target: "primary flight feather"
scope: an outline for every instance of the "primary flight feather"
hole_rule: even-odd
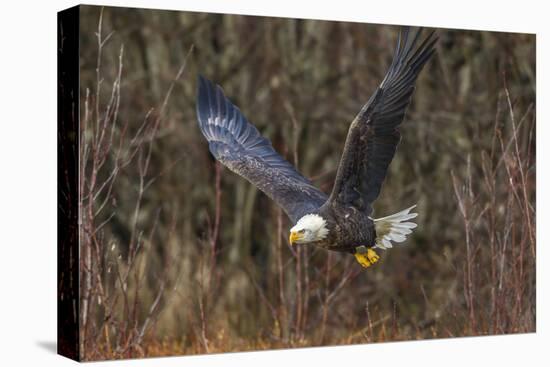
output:
[[[221,88],[199,75],[197,109],[199,126],[209,145],[210,151],[215,158],[231,170],[245,178],[266,194],[282,208],[293,223],[290,233],[290,244],[313,244],[329,250],[342,251],[354,254],[358,262],[366,268],[380,259],[373,248],[386,249],[392,247],[392,242],[402,243],[417,225],[410,221],[417,213],[410,213],[414,206],[388,217],[371,219],[372,205],[378,196],[383,182],[401,137],[398,128],[403,120],[414,90],[417,77],[434,52],[434,46],[437,39],[432,32],[419,43],[422,29],[412,32],[406,26],[399,35],[392,63],[380,85],[352,122],[349,129],[332,192],[329,197],[317,188],[274,150],[269,140],[262,136],[258,131],[226,97]]]

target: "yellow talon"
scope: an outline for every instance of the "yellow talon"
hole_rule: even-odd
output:
[[[376,263],[380,258],[379,256],[374,250],[369,248],[367,251],[367,254],[366,254],[368,258],[371,263],[372,264]]]
[[[370,266],[371,264],[366,254],[355,253],[354,255],[361,266],[366,268]]]
[[[380,257],[379,256],[375,251],[369,248],[366,253],[355,253],[354,255],[361,266],[365,267],[365,268],[369,267],[374,264],[378,261]]]

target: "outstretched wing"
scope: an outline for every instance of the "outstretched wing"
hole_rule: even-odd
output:
[[[221,88],[200,75],[199,78],[197,112],[198,120],[201,131],[209,143],[209,148],[214,157],[231,170],[245,178],[265,193],[281,207],[293,222],[320,207],[327,199],[327,195],[313,186],[311,182],[297,172],[293,165],[281,157],[273,148],[269,140],[263,137],[254,126],[247,121],[238,108],[226,98]]]
[[[412,34],[407,27],[400,32],[393,60],[385,77],[373,95],[363,107],[352,123],[349,130],[330,200],[334,204],[354,207],[369,214],[372,212],[372,203],[378,196],[389,165],[394,155],[400,139],[398,128],[403,119],[415,87],[415,82],[422,68],[434,52],[434,45],[437,39],[432,31],[417,48],[417,43],[421,34],[421,28]]]

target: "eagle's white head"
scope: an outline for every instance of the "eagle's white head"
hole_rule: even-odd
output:
[[[329,229],[328,231],[326,220],[319,215],[315,214],[307,214],[298,220],[295,226],[291,228],[289,240],[290,244],[303,244],[322,240],[328,235]]]

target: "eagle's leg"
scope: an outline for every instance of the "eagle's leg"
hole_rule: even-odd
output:
[[[359,263],[362,266],[366,268],[374,264],[379,260],[379,256],[374,250],[370,248],[366,248],[366,246],[358,246],[354,255],[356,259]]]

